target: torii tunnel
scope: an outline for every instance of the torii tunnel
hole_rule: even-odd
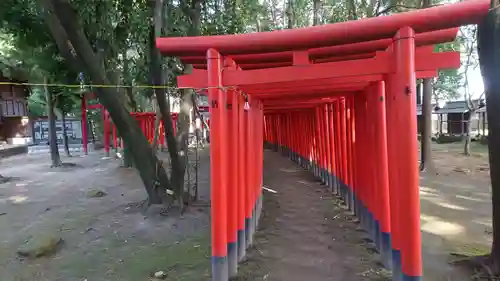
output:
[[[434,52],[434,45],[454,40],[459,26],[479,23],[489,10],[490,0],[470,0],[463,2],[387,16],[305,28],[248,34],[173,38],[157,38],[157,46],[164,55],[177,56],[184,62],[193,64],[196,68],[192,73],[178,78],[179,87],[208,89],[211,120],[211,219],[212,241],[212,277],[214,281],[226,281],[237,274],[238,264],[245,256],[247,247],[252,243],[262,209],[263,159],[263,144],[273,147],[314,174],[335,194],[341,197],[358,218],[376,245],[385,266],[393,271],[393,280],[422,280],[417,124],[416,119],[416,79],[436,77],[439,69],[460,68],[460,56],[458,52]]]

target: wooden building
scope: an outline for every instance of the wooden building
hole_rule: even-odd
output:
[[[27,100],[29,94],[29,90],[26,86],[9,84],[0,84],[0,142],[6,142],[10,144],[23,144],[29,142],[31,138],[31,127],[29,123]],[[2,76],[0,76],[0,82],[5,82],[22,83],[23,81],[12,80]]]
[[[438,131],[443,134],[458,136],[465,135],[468,129],[468,125],[470,128],[472,136],[479,135],[483,135],[487,134],[486,111],[484,105],[484,101],[480,100],[473,100],[474,107],[480,107],[475,113],[471,113],[467,105],[466,101],[460,100],[462,101],[449,101],[441,108],[437,109],[435,114],[438,114],[439,125],[438,126]],[[469,125],[469,116],[471,121]]]

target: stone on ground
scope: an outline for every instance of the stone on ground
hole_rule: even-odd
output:
[[[87,192],[87,197],[90,198],[96,198],[103,197],[107,195],[107,193],[101,190],[96,189],[92,189]]]
[[[20,247],[17,252],[20,256],[32,258],[36,258],[44,256],[47,256],[56,252],[59,244],[64,240],[56,235],[50,234],[42,234],[40,235],[36,235],[31,238],[28,242]]]
[[[162,280],[166,278],[167,276],[167,274],[163,271],[158,271],[154,273],[153,277],[156,279]]]

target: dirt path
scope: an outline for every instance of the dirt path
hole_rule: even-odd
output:
[[[350,220],[345,209],[339,208],[329,190],[315,181],[309,173],[302,170],[292,162],[276,153],[265,151],[264,185],[278,193],[264,192],[264,213],[256,239],[255,249],[250,252],[248,264],[242,269],[248,275],[241,280],[289,281],[366,280],[385,280],[378,274],[379,266],[373,261],[377,258],[367,252],[363,240],[364,236],[362,232],[356,231],[356,224]]]

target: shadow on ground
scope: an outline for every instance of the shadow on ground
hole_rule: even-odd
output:
[[[491,233],[492,229],[491,196],[488,164],[487,147],[476,143],[472,147],[473,156],[464,157],[462,144],[433,144],[433,158],[438,174],[425,172],[421,174],[420,181],[421,211],[421,223],[423,246],[424,270],[425,280],[436,281],[442,281],[451,280],[455,281],[470,280],[461,269],[451,267],[448,262],[454,258],[450,254],[455,253],[467,255],[483,255],[489,252],[492,239]]]

